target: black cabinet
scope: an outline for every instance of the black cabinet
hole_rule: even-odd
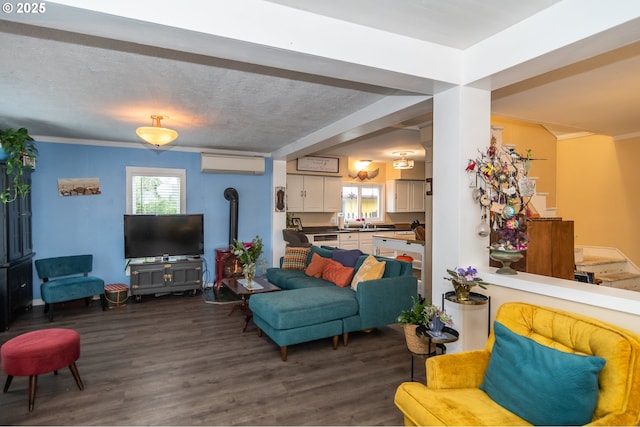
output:
[[[130,287],[131,295],[138,298],[142,295],[147,294],[161,294],[175,292],[190,291],[194,292],[202,286],[202,259],[188,259],[186,260],[159,262],[147,262],[134,264],[130,264]]]
[[[19,312],[32,308],[33,288],[33,277],[32,262],[34,254],[32,244],[31,201],[31,195],[29,194],[24,197],[18,197],[15,201],[5,204],[0,203],[0,330],[4,331],[8,329],[10,323]],[[0,162],[0,188],[5,188],[11,177],[7,177],[5,164]],[[30,170],[26,170],[22,178],[25,183],[31,184]]]

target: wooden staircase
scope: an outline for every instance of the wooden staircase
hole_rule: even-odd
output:
[[[576,251],[575,262],[577,271],[588,272],[594,273],[597,285],[610,287],[635,291],[640,291],[640,269],[618,250],[613,248],[582,246],[576,246]]]

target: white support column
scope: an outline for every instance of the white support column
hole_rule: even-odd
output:
[[[421,144],[425,149],[425,179],[431,179],[426,186],[425,197],[425,237],[424,256],[422,262],[422,290],[421,295],[429,299],[432,294],[432,281],[433,231],[434,226],[433,221],[433,197],[431,194],[433,179],[433,124],[420,128],[420,136]]]
[[[439,305],[444,292],[452,290],[451,282],[443,279],[448,268],[488,265],[487,238],[481,238],[474,231],[481,218],[479,206],[473,201],[465,170],[468,159],[477,157],[478,150],[488,146],[490,139],[490,91],[461,86],[447,90],[434,96],[433,155],[433,243],[432,302]],[[445,306],[454,319],[454,328],[460,331],[460,340],[447,346],[451,352],[483,347],[487,336],[487,306],[464,306],[447,302]]]
[[[271,234],[271,240],[272,244],[271,251],[271,265],[268,267],[278,266],[280,258],[284,256],[285,248],[285,243],[282,231],[286,226],[286,212],[276,212],[275,207],[275,195],[276,187],[281,186],[286,187],[286,160],[273,160],[272,187],[272,208],[273,216]]]

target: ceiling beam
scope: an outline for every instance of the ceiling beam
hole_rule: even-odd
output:
[[[432,111],[432,98],[423,96],[394,96],[385,98],[308,135],[271,154],[274,159],[285,159],[290,160],[300,156],[312,154],[321,150],[326,150],[332,147],[379,130],[430,112]]]

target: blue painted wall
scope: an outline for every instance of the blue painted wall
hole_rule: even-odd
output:
[[[126,202],[126,166],[174,168],[186,169],[187,213],[203,213],[205,240],[205,281],[214,281],[214,249],[228,247],[229,227],[229,203],[222,194],[227,187],[234,187],[239,193],[239,216],[238,238],[244,241],[260,235],[265,243],[263,257],[270,260],[272,211],[271,189],[272,163],[268,158],[265,175],[205,174],[200,172],[200,154],[167,150],[116,148],[69,144],[38,142],[37,170],[32,174],[33,240],[35,259],[88,253],[94,255],[93,275],[103,278],[106,283],[130,283],[125,271],[123,224]],[[84,178],[99,177],[102,195],[62,197],[58,195],[57,182],[58,178]],[[40,281],[34,268],[34,300],[40,299]]]

